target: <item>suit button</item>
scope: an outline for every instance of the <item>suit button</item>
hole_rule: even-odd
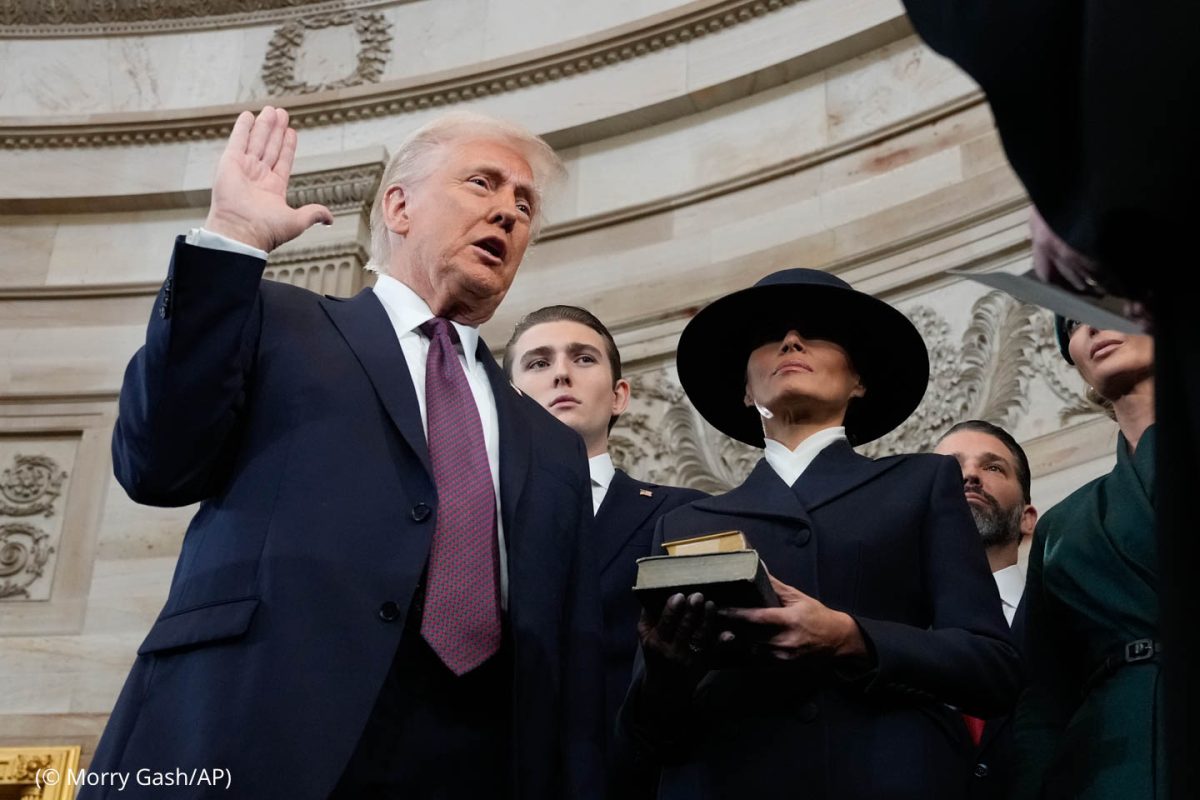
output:
[[[988,776],[989,770],[988,766],[984,763],[977,763],[974,768],[973,775],[978,778],[984,778]]]
[[[386,622],[392,622],[399,618],[400,614],[400,608],[398,604],[393,601],[386,601],[379,606],[378,615],[380,619]]]
[[[819,708],[815,702],[807,702],[802,704],[797,711],[797,716],[802,722],[809,723],[816,721],[819,716]]]
[[[412,519],[416,522],[422,522],[429,518],[432,509],[425,503],[417,503],[412,507],[411,514]]]

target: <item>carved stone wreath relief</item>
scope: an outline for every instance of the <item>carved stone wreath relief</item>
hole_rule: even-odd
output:
[[[10,467],[0,472],[0,601],[16,599],[31,599],[30,589],[39,579],[43,579],[47,564],[54,549],[50,542],[50,534],[30,520],[13,521],[7,518],[53,517],[67,476],[50,457],[39,455],[32,456],[16,455]]]
[[[861,453],[873,458],[896,453],[930,450],[939,435],[958,420],[981,418],[1011,429],[1028,408],[1030,386],[1040,379],[1062,404],[1057,414],[1063,424],[1076,417],[1102,413],[1102,409],[1082,396],[1074,386],[1073,371],[1059,356],[1054,340],[1052,317],[1042,310],[1016,302],[1002,293],[990,292],[975,302],[966,331],[956,340],[947,321],[935,309],[917,305],[906,312],[922,334],[930,351],[931,375],[923,402],[904,424],[887,436],[858,449]],[[609,441],[615,465],[636,476],[654,482],[691,487],[710,492],[724,492],[742,482],[760,458],[761,451],[730,439],[709,426],[687,401],[672,367],[632,376],[634,407],[620,418]]]
[[[262,69],[262,77],[270,95],[304,94],[379,82],[389,57],[392,38],[390,24],[382,13],[342,11],[306,16],[286,23],[277,29],[269,44]],[[297,59],[304,45],[307,32],[324,28],[352,25],[360,45],[355,68],[349,75],[319,83],[311,83],[298,79],[296,75]]]

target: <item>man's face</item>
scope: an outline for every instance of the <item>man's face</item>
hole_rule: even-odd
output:
[[[1023,533],[1030,533],[1037,516],[1025,502],[1014,459],[1004,442],[988,433],[971,430],[960,430],[944,438],[935,448],[934,453],[953,456],[958,460],[963,474],[965,495],[985,547],[1004,545],[1019,540]]]
[[[410,286],[437,315],[475,326],[489,319],[509,289],[529,242],[537,198],[530,166],[517,150],[502,141],[475,139],[448,143],[430,156],[437,161],[429,175],[415,187],[392,186],[384,195],[384,219],[390,230],[404,238],[394,241],[390,274]]]
[[[608,427],[611,417],[624,412],[629,400],[629,384],[624,379],[614,382],[604,338],[588,326],[573,321],[555,321],[535,325],[524,332],[513,345],[513,381],[516,386],[546,408],[560,420],[580,434],[587,446],[589,457],[603,453],[607,447]]]
[[[782,340],[769,342],[756,348],[749,356],[746,374],[746,406],[758,404],[770,410],[775,417],[786,417],[792,409],[802,409],[807,413],[834,420],[844,415],[852,398],[862,396],[865,392],[845,350],[835,342],[819,339],[806,339],[793,330],[786,333]]]

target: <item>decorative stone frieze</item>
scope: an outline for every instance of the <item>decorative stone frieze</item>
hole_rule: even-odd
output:
[[[30,586],[41,577],[49,559],[55,548],[51,545],[49,534],[35,526],[23,523],[2,523],[0,527],[0,601],[14,599],[31,599]]]
[[[382,162],[301,174],[292,176],[288,186],[287,198],[290,205],[297,208],[308,204],[317,203],[327,206],[331,211],[336,212],[369,207],[377,190],[384,166]]]
[[[41,514],[49,518],[54,512],[54,503],[61,492],[67,473],[61,470],[52,458],[41,455],[30,456],[16,455],[12,467],[4,469],[0,476],[0,516],[20,517]]]
[[[30,36],[84,36],[195,30],[261,24],[298,15],[383,5],[383,0],[133,0],[124,2],[85,0],[0,0],[0,35],[7,37]]]
[[[303,94],[340,89],[379,81],[390,54],[391,38],[390,24],[383,14],[352,11],[343,11],[302,17],[288,22],[277,29],[268,47],[262,69],[263,82],[272,96]],[[316,84],[306,82],[296,78],[296,61],[303,48],[308,31],[337,26],[353,26],[360,46],[354,71],[347,75]]]
[[[352,242],[299,249],[271,254],[263,277],[268,279],[301,287],[322,294],[345,297],[354,295],[364,286],[367,276],[364,267],[368,259],[367,251],[362,245]]]
[[[292,127],[310,128],[374,118],[394,116],[524,89],[604,68],[711,35],[793,5],[803,0],[733,0],[686,14],[632,32],[525,60],[518,60],[416,85],[400,82],[383,84],[378,92],[288,104]],[[227,113],[214,116],[179,117],[175,119],[127,118],[80,124],[0,127],[0,149],[53,148],[153,144],[227,137],[233,124]],[[287,85],[297,46],[290,41],[300,35],[285,26],[290,31],[264,66],[264,81]]]

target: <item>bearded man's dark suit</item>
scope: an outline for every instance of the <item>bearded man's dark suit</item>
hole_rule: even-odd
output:
[[[116,476],[133,500],[155,506],[201,505],[186,534],[166,605],[144,642],[90,767],[95,770],[223,768],[232,774],[229,798],[325,798],[351,758],[419,603],[438,502],[416,395],[394,327],[370,289],[345,302],[261,279],[263,260],[178,243],[143,346],[127,370],[113,443]],[[512,727],[507,736],[513,798],[599,797],[601,732],[600,605],[589,536],[593,511],[583,444],[535,403],[517,395],[481,341],[477,353],[495,396],[499,431],[500,506],[507,556],[508,596],[504,623],[508,681],[491,701]],[[122,797],[158,796],[161,790],[131,784]],[[421,764],[420,737],[409,736],[411,763]],[[202,796],[195,789],[177,791],[172,797]]]
[[[699,490],[664,486],[639,481],[616,469],[594,521],[594,535],[597,545],[603,607],[606,716],[606,737],[609,741],[608,797],[632,800],[641,797],[653,797],[657,781],[657,769],[651,764],[639,763],[613,739],[616,716],[629,688],[634,658],[638,648],[637,628],[641,607],[632,591],[637,571],[636,560],[650,555],[653,536],[658,519],[672,510],[707,495]]]
[[[791,488],[763,459],[742,485],[727,494],[697,501],[661,519],[655,544],[723,530],[742,529],[774,576],[832,608],[850,613],[859,624],[874,662],[873,670],[851,674],[807,658],[785,665],[710,670],[679,715],[655,716],[642,694],[645,669],[640,659],[632,688],[621,714],[621,734],[665,762],[659,797],[663,800],[714,800],[802,793],[805,798],[948,800],[964,797],[961,717],[946,702],[982,718],[1008,712],[1018,692],[1018,662],[979,537],[963,495],[961,473],[955,460],[931,454],[896,456],[873,461],[856,454],[844,440],[825,447]]]
[[[986,719],[979,745],[973,744],[964,726],[963,744],[968,754],[969,771],[968,778],[968,799],[973,800],[1005,800],[1009,795],[1009,791],[1019,766],[1015,751],[1013,714]],[[1011,628],[1012,641],[1019,649],[1024,635],[1024,601],[1018,605]]]

